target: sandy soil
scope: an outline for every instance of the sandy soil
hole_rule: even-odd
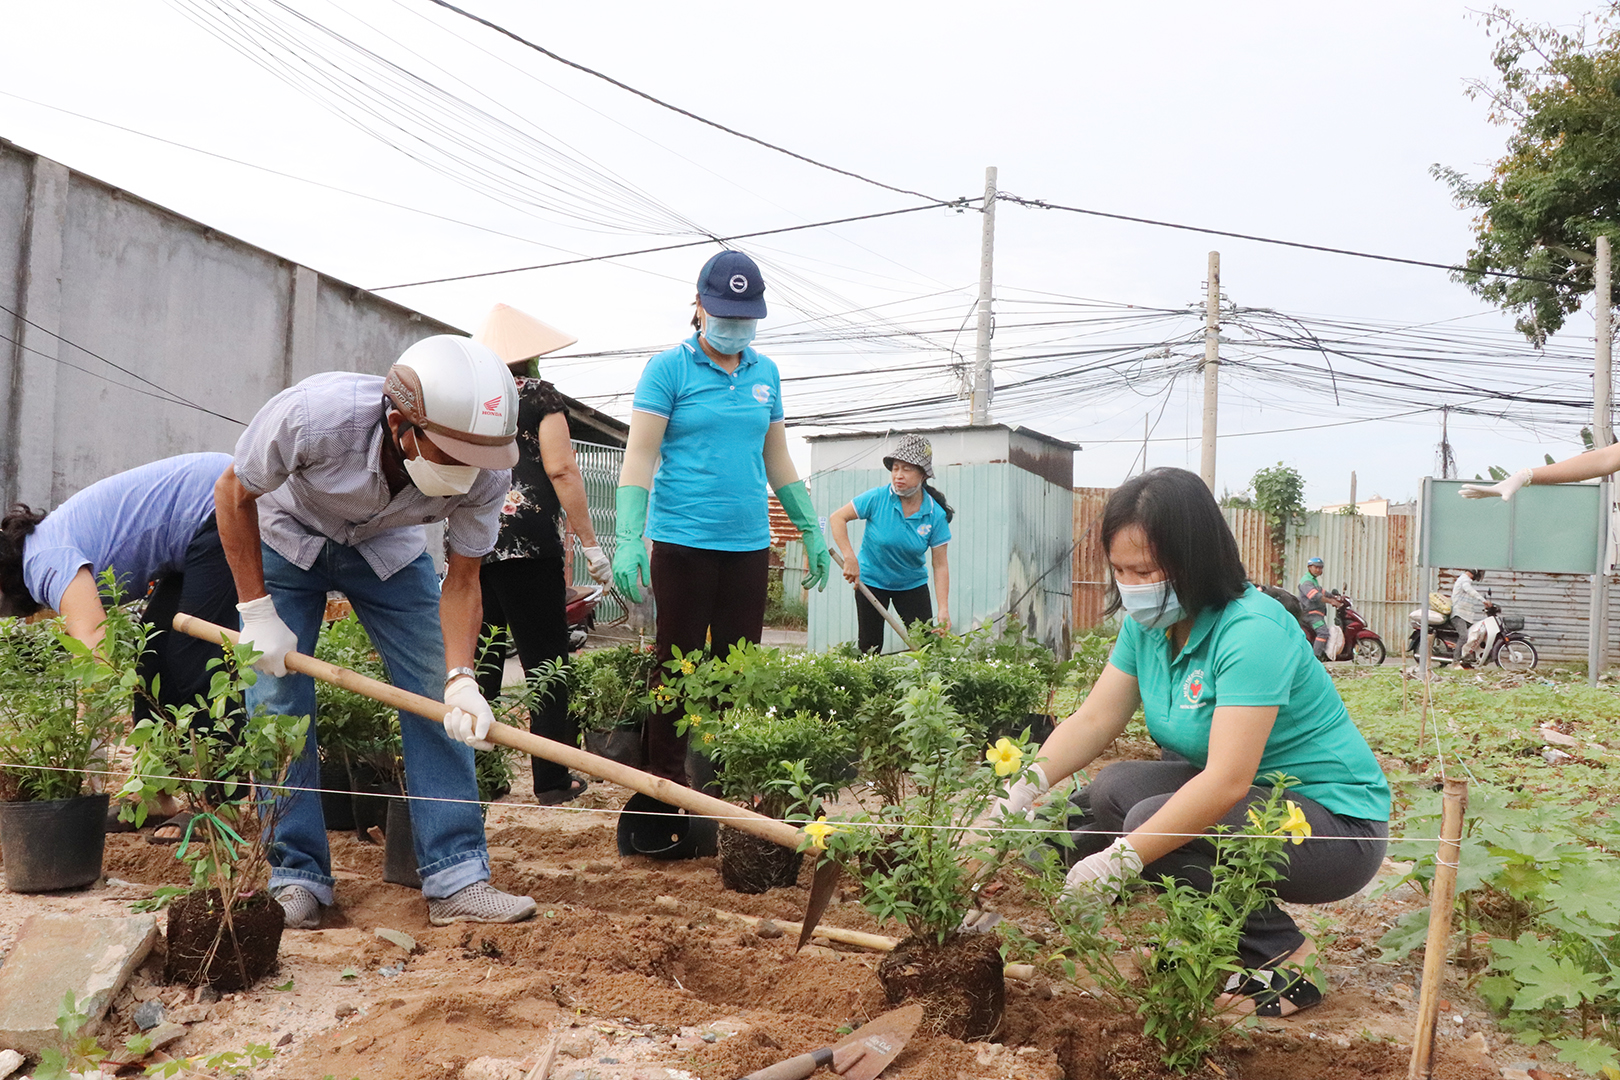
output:
[[[873,954],[815,945],[795,955],[792,936],[764,936],[716,911],[796,921],[807,897],[808,871],[798,886],[752,897],[723,891],[714,859],[664,863],[616,855],[613,811],[628,793],[596,783],[577,809],[544,809],[507,801],[490,809],[488,832],[496,885],[534,896],[540,917],[522,925],[433,928],[419,893],[382,882],[382,848],[331,833],[340,901],[320,930],[287,932],[277,972],[249,991],[204,1003],[188,988],[161,985],[162,957],[155,954],[117,1000],[106,1024],[110,1046],[131,1031],[137,1004],[156,997],[189,1032],[167,1052],[194,1055],[263,1043],[277,1048],[275,1060],[249,1074],[255,1077],[381,1080],[526,1080],[542,1049],[555,1038],[560,1052],[550,1074],[559,1080],[725,1080],[835,1039],[840,1025],[861,1023],[885,1010]],[[1230,1041],[1211,1076],[1252,1078],[1404,1078],[1416,1009],[1417,969],[1374,962],[1372,943],[1417,897],[1359,898],[1298,914],[1307,929],[1323,921],[1332,992],[1325,1003],[1294,1020],[1268,1021]],[[994,1041],[972,1044],[918,1036],[884,1075],[894,1080],[1045,1080],[1158,1075],[1136,1063],[1137,1025],[1074,987],[1042,979],[1009,985],[1006,1023]],[[173,847],[150,846],[141,834],[109,835],[103,884],[68,895],[19,895],[0,890],[0,956],[12,947],[23,918],[41,910],[118,915],[156,884],[182,882]],[[1532,1055],[1496,1034],[1486,1013],[1453,981],[1442,1016],[1436,1078],[1483,1080]],[[894,934],[897,928],[875,926],[845,888],[823,923]],[[376,935],[378,928],[402,931],[416,941],[411,952]],[[1004,907],[1013,917],[1034,918],[1013,901]]]

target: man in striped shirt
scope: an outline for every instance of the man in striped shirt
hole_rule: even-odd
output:
[[[460,922],[516,922],[534,915],[534,901],[492,888],[471,748],[484,749],[493,711],[476,689],[474,658],[481,617],[480,561],[497,540],[499,511],[516,455],[516,387],[495,353],[465,338],[442,335],[418,341],[383,377],[343,372],[318,373],[272,398],[250,422],[214,492],[219,532],[242,603],[242,642],[260,650],[260,678],[246,696],[250,711],[314,717],[314,680],[285,670],[287,651],[314,652],[328,590],[347,596],[398,687],[439,699],[454,707],[442,725],[411,713],[399,715],[418,869],[434,926]],[[330,856],[319,798],[317,728],[312,721],[305,748],[288,775],[289,794],[278,807],[271,846],[271,891],[282,906],[288,928],[316,928],[334,898]],[[426,547],[425,524],[447,522],[448,570],[441,590]]]

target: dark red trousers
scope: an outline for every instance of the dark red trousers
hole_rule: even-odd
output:
[[[656,650],[660,664],[672,659],[676,646],[684,652],[699,651],[712,639],[714,652],[723,656],[731,645],[742,639],[758,645],[762,635],[768,576],[768,548],[743,552],[703,549],[654,541],[651,556],[652,589],[656,603]],[[644,731],[648,772],[685,785],[689,783],[686,765],[687,737],[675,733],[675,722],[680,712],[654,713]]]

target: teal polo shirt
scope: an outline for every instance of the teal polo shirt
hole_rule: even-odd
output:
[[[769,424],[783,420],[779,373],[773,361],[749,347],[743,350],[736,372],[727,373],[705,354],[695,334],[685,342],[653,357],[644,369],[633,398],[633,409],[664,417],[668,421],[651,493],[645,534],[655,541],[721,551],[757,551],[770,545],[763,447]]]
[[[1219,610],[1201,611],[1180,654],[1172,658],[1168,631],[1150,631],[1126,617],[1109,664],[1137,679],[1147,728],[1156,743],[1205,768],[1213,713],[1218,706],[1277,706],[1278,714],[1261,759],[1256,779],[1280,771],[1301,781],[1293,789],[1343,816],[1388,821],[1392,798],[1382,770],[1347,711],[1323,665],[1317,661],[1296,620],[1276,601],[1248,584],[1243,594]]]
[[[859,554],[862,581],[870,586],[890,591],[904,591],[927,585],[928,579],[924,556],[930,549],[948,543],[951,534],[944,510],[924,491],[919,509],[908,518],[904,513],[900,498],[888,483],[857,495],[852,502],[858,517],[866,522]]]

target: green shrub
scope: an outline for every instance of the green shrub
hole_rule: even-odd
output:
[[[102,625],[104,639],[95,651],[65,633],[59,619],[29,625],[11,618],[0,624],[0,759],[8,764],[0,770],[0,800],[46,801],[81,795],[90,770],[101,768],[109,745],[121,738],[138,683],[134,663],[145,647],[146,631],[126,605],[109,572],[100,581],[109,606]]]
[[[570,711],[577,721],[581,731],[607,731],[641,726],[650,712],[646,699],[649,682],[658,665],[652,649],[626,644],[582,653],[569,664],[567,679]]]
[[[694,726],[693,733],[718,765],[716,781],[724,798],[773,817],[786,818],[795,813],[814,815],[820,799],[830,796],[846,773],[852,749],[852,736],[847,726],[804,711],[791,712],[744,707],[727,710],[718,720]]]

